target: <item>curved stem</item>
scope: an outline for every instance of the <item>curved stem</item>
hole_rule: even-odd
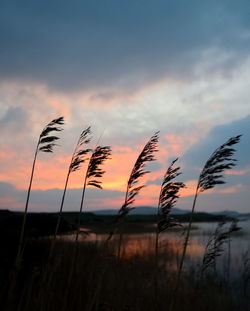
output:
[[[120,231],[118,244],[118,248],[117,259],[120,260],[121,254],[121,247],[123,238],[122,225],[121,223],[120,226]],[[129,185],[127,182],[127,187],[125,196],[124,205],[126,205],[127,201],[128,194],[129,190]]]
[[[61,204],[57,221],[57,223],[54,236],[54,240],[55,240],[58,234],[58,232],[61,220],[63,207],[66,193],[68,182],[71,171],[71,165],[73,161],[76,154],[77,149],[79,145],[80,139],[81,141],[81,135],[80,138],[78,140],[72,155],[70,163],[68,170],[67,176],[66,178],[65,185],[62,198]]]
[[[77,242],[78,240],[80,229],[81,217],[83,206],[84,199],[85,195],[86,186],[87,182],[87,178],[89,167],[88,167],[85,177],[82,193],[82,195],[80,209],[78,217],[78,220],[77,229],[75,241]]]
[[[198,181],[192,207],[191,213],[188,226],[184,244],[183,250],[181,258],[177,276],[176,284],[174,289],[172,302],[170,306],[170,311],[173,309],[175,302],[175,298],[178,290],[183,266],[187,248],[188,243],[190,234],[193,217],[195,207],[197,198],[198,196],[199,185],[199,181]]]
[[[185,239],[182,255],[178,272],[177,281],[177,285],[179,282],[179,281],[181,274],[185,257],[190,234],[191,228],[193,217],[195,207],[198,194],[198,189],[197,187],[194,199],[191,213],[187,230],[187,233]]]
[[[19,242],[17,255],[16,260],[16,265],[18,266],[20,262],[22,255],[23,248],[24,234],[27,216],[27,214],[29,202],[30,195],[32,184],[34,173],[37,155],[38,153],[38,149],[40,141],[40,136],[37,144],[35,153],[32,166],[30,181],[27,195],[24,213],[23,219],[20,236]]]
[[[54,240],[55,240],[58,234],[58,232],[62,216],[62,211],[64,203],[67,187],[69,179],[70,173],[70,168],[69,168],[65,183],[62,199],[60,208],[58,217],[55,231],[54,236]]]
[[[159,197],[157,209],[157,222],[156,231],[155,248],[155,260],[157,269],[158,271],[158,256],[159,236],[159,232],[160,234],[158,226],[160,218],[160,200],[162,193],[162,186],[160,192]]]
[[[158,308],[158,274],[159,250],[159,236],[160,234],[158,224],[159,226],[160,214],[160,201],[162,194],[162,185],[161,188],[158,201],[157,212],[157,221],[156,228],[155,245],[155,301],[156,311]]]

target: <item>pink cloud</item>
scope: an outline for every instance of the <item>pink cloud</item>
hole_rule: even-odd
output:
[[[217,193],[228,194],[233,193],[237,193],[242,191],[247,188],[246,187],[246,186],[242,184],[237,184],[226,188],[220,189],[218,188],[213,190],[213,192]]]
[[[233,175],[240,176],[245,175],[249,173],[250,173],[250,167],[247,167],[247,168],[240,170],[232,170],[226,171],[226,174],[229,175]]]

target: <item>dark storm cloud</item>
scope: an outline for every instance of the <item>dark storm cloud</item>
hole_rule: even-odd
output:
[[[249,20],[250,3],[246,0],[211,1],[185,0],[177,0],[173,1],[161,0],[152,1],[146,0],[133,0],[123,1],[111,0],[101,1],[87,0],[34,1],[2,0],[0,6],[0,69],[0,76],[1,80],[12,79],[43,82],[54,88],[66,89],[72,89],[101,86],[113,86],[131,89],[167,75],[179,78],[190,77],[196,64],[202,61],[202,52],[210,48],[216,48],[231,54],[215,70],[228,70],[238,62],[244,60],[249,51]]]

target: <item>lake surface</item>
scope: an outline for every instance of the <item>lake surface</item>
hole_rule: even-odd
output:
[[[221,255],[216,260],[217,269],[222,272],[228,268],[228,255],[230,252],[230,269],[232,274],[237,273],[243,269],[243,262],[246,257],[250,258],[250,220],[246,220],[244,221],[239,221],[238,225],[241,229],[231,235],[230,242],[226,241],[223,245]],[[201,266],[205,250],[206,245],[209,239],[213,234],[218,224],[216,223],[202,223],[193,223],[193,230],[191,231],[189,244],[187,250],[185,262],[186,267],[195,266]],[[181,230],[173,230],[162,233],[160,237],[159,257],[164,263],[168,262],[168,265],[173,269],[177,269],[179,262],[181,252],[183,248],[185,233],[183,229]],[[146,233],[128,234],[124,235],[121,253],[123,258],[130,258],[138,256],[147,256],[154,255],[155,247],[155,234],[151,232],[152,233]],[[106,239],[108,235],[102,234],[95,234],[91,233],[88,235],[81,235],[81,241],[96,241],[97,243]],[[118,237],[114,237],[113,243],[118,243]],[[224,225],[226,230],[231,223],[228,223]]]

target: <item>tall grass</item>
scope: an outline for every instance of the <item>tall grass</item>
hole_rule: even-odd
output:
[[[174,167],[174,165],[178,159],[175,159],[168,168],[163,178],[158,202],[157,213],[157,223],[155,245],[155,256],[156,270],[155,289],[155,293],[156,305],[158,305],[158,278],[159,244],[159,235],[163,232],[172,227],[180,225],[170,214],[172,209],[176,203],[179,197],[179,193],[180,189],[184,188],[185,184],[182,182],[174,182],[173,180],[180,175],[180,167]]]
[[[65,182],[60,208],[56,226],[54,235],[54,239],[56,239],[58,232],[61,220],[63,207],[67,188],[70,175],[72,173],[80,169],[82,163],[84,163],[87,159],[87,154],[92,150],[84,147],[84,146],[88,144],[90,142],[91,138],[91,131],[90,127],[87,127],[81,134],[79,138],[73,153],[72,156],[69,166]]]
[[[110,255],[116,251],[116,243],[109,243],[109,249],[104,252],[103,244],[87,243],[78,243],[79,251],[72,267],[72,254],[75,248],[73,243],[57,239],[51,258],[51,265],[45,259],[39,266],[29,256],[25,256],[26,263],[23,275],[19,280],[12,299],[7,307],[3,300],[0,303],[2,311],[34,311],[52,311],[56,310],[79,311],[99,310],[104,311],[112,310],[131,311],[136,310],[151,311],[155,309],[154,292],[154,255],[145,253],[122,261],[117,266],[115,257]],[[196,270],[189,269],[185,279],[182,279],[182,289],[178,294],[174,311],[198,311],[203,310],[224,311],[249,311],[249,297],[244,299],[243,285],[242,281],[232,288],[225,288],[225,284],[220,278],[207,278],[202,281],[194,279]],[[174,284],[174,272],[162,265],[159,269],[159,292],[158,311],[169,310],[169,305]],[[35,241],[29,252],[36,250],[38,256],[43,254],[46,242],[49,246],[49,241]],[[162,253],[175,257],[165,243]],[[72,268],[72,278],[68,280],[68,275]],[[154,246],[154,237],[149,243]],[[248,294],[246,286],[246,295]]]
[[[105,172],[100,166],[104,164],[104,162],[108,159],[110,159],[111,153],[111,147],[109,146],[97,146],[92,153],[91,157],[90,157],[87,169],[84,180],[82,191],[81,201],[78,219],[77,231],[76,234],[75,241],[78,241],[80,230],[81,217],[83,208],[83,204],[85,196],[86,186],[91,186],[97,188],[102,189],[101,183],[102,184],[101,178],[102,178]]]
[[[120,230],[119,242],[118,246],[113,243],[97,245],[78,243],[83,208],[86,190],[87,186],[102,189],[102,178],[105,172],[101,166],[111,157],[111,146],[98,146],[93,150],[86,148],[91,138],[91,131],[89,126],[81,134],[73,153],[67,174],[53,241],[55,247],[51,247],[51,241],[44,241],[48,250],[48,256],[40,266],[33,262],[29,252],[26,258],[27,266],[20,269],[16,269],[16,282],[9,297],[8,302],[15,310],[53,310],[57,308],[61,310],[139,310],[150,311],[154,309],[165,310],[170,304],[170,310],[226,310],[230,311],[235,310],[235,304],[230,295],[225,295],[224,289],[217,280],[198,280],[191,274],[186,274],[186,278],[181,279],[181,273],[188,243],[193,216],[198,195],[203,192],[225,182],[223,178],[223,172],[234,167],[236,161],[233,157],[235,151],[232,147],[240,141],[240,135],[233,137],[214,151],[203,168],[198,180],[191,213],[180,263],[176,279],[174,271],[165,265],[159,265],[159,236],[165,231],[180,224],[170,214],[180,195],[180,190],[185,187],[185,183],[174,181],[180,174],[180,167],[175,166],[177,159],[171,163],[164,175],[160,190],[157,209],[157,220],[156,235],[151,239],[153,252],[149,254],[125,258],[116,265],[116,258],[114,254],[120,259],[123,234],[122,228],[125,218],[134,207],[135,200],[140,191],[145,185],[139,180],[150,171],[144,169],[147,163],[155,160],[155,153],[158,147],[159,131],[150,138],[137,158],[128,180],[124,202],[118,213],[115,223],[115,228],[109,237],[110,239],[116,230]],[[74,243],[56,240],[60,224],[70,174],[80,169],[81,164],[88,160],[84,177],[80,208],[77,220],[77,229]],[[43,130],[39,137],[34,158],[21,232],[18,253],[16,261],[19,265],[23,250],[23,241],[26,217],[36,160],[38,152],[52,152],[58,138],[50,133],[54,131],[62,131],[60,125],[65,124],[62,117],[50,122]],[[208,242],[202,264],[202,274],[210,268],[215,268],[216,260],[224,250],[223,246],[228,241],[228,270],[230,270],[230,237],[233,232],[239,230],[236,222],[232,222],[231,226],[226,231],[223,223],[219,224],[214,234]],[[249,258],[247,254],[244,263],[243,283],[246,300],[241,304],[244,308],[247,304],[247,290],[250,278]],[[164,250],[172,256],[171,261],[175,255],[175,250],[170,251],[169,244]],[[181,281],[184,290],[179,294],[178,290]],[[218,288],[221,295],[217,301]],[[31,263],[35,265],[32,269],[28,267]],[[174,299],[170,300],[173,293]],[[26,277],[27,268],[29,272]]]
[[[227,265],[227,277],[228,283],[230,280],[231,262],[231,236],[233,232],[237,232],[242,229],[238,225],[238,221],[237,219],[233,219],[230,226],[228,230],[228,238],[227,240],[228,244],[228,248]]]
[[[224,250],[223,247],[224,244],[228,238],[229,233],[228,231],[224,229],[225,222],[224,220],[220,222],[219,222],[214,233],[209,239],[207,243],[205,248],[205,252],[203,257],[201,273],[203,274],[208,268],[212,268],[215,275],[216,269],[216,258],[220,256]]]
[[[164,176],[160,191],[157,209],[157,220],[156,235],[155,248],[156,262],[158,265],[158,260],[159,238],[159,234],[172,227],[180,225],[170,214],[172,209],[176,203],[179,197],[179,193],[180,189],[185,187],[185,184],[182,182],[173,182],[174,179],[180,175],[180,167],[174,167],[175,162],[179,159],[175,159],[168,168]]]
[[[231,147],[238,143],[239,143],[241,135],[239,135],[231,138],[215,150],[212,154],[207,161],[200,174],[197,184],[191,212],[183,249],[179,267],[177,275],[177,279],[176,283],[175,292],[178,290],[184,261],[189,240],[190,233],[193,217],[194,212],[198,195],[206,190],[214,188],[216,185],[225,183],[222,173],[226,170],[233,168],[236,164],[236,160],[232,157],[235,153],[235,149]]]
[[[224,248],[225,243],[228,243],[228,247],[227,268],[227,280],[229,283],[230,275],[230,270],[231,262],[230,264],[231,256],[231,248],[230,244],[231,234],[240,230],[240,227],[237,226],[237,221],[233,220],[230,225],[229,228],[225,228],[225,220],[221,220],[223,221],[219,222],[213,235],[209,238],[205,248],[205,250],[202,263],[201,272],[201,274],[202,278],[204,273],[207,269],[212,268],[215,276],[216,270],[216,260],[225,250],[225,246]]]
[[[20,237],[17,254],[16,261],[16,265],[19,265],[19,261],[21,260],[23,248],[24,236],[26,221],[30,195],[33,179],[35,168],[37,156],[39,152],[41,152],[52,153],[53,151],[54,146],[56,146],[56,141],[60,138],[54,135],[51,135],[52,132],[57,132],[62,131],[62,128],[58,125],[62,125],[64,124],[64,120],[63,116],[58,118],[53,120],[45,126],[40,135],[37,144],[35,151],[35,153],[32,166],[30,179],[28,191],[26,201],[24,213],[21,230]]]
[[[108,239],[110,239],[116,230],[119,229],[124,220],[126,216],[133,208],[132,206],[135,200],[135,198],[139,193],[141,189],[145,187],[145,185],[138,185],[140,178],[150,172],[145,170],[146,162],[150,162],[155,160],[154,153],[158,151],[157,149],[158,145],[159,136],[159,132],[156,132],[148,141],[139,155],[135,163],[128,180],[126,190],[124,202],[118,213],[118,215],[115,224],[115,229],[110,235]],[[120,233],[118,248],[118,258],[120,258],[121,245],[122,241],[122,233]]]

